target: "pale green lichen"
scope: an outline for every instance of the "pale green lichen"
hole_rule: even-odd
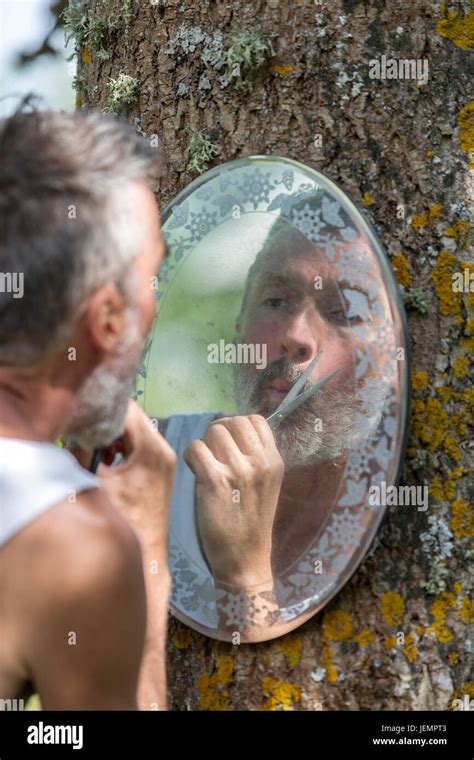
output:
[[[221,31],[216,31],[212,35],[207,33],[199,26],[189,26],[182,24],[168,43],[166,53],[170,55],[180,53],[188,55],[200,50],[199,55],[200,59],[207,69],[201,75],[198,86],[200,90],[210,90],[212,80],[210,68],[222,72],[218,80],[222,90],[231,84],[238,89],[248,93],[252,90],[258,72],[267,59],[273,55],[272,39],[274,35],[266,35],[260,28],[252,27],[242,30],[235,29],[227,38]]]
[[[219,150],[202,131],[194,130],[192,134],[188,150],[189,150],[190,160],[187,166],[187,170],[201,174],[207,170],[209,162],[218,154]]]
[[[432,595],[438,594],[446,590],[447,580],[449,573],[447,565],[447,560],[451,555],[454,547],[453,540],[453,534],[448,525],[442,518],[433,515],[428,518],[429,527],[428,531],[424,532],[419,536],[422,543],[422,550],[429,560],[430,567],[427,581],[420,582],[420,586]]]
[[[249,93],[253,88],[257,73],[267,59],[274,55],[271,39],[275,35],[266,35],[258,28],[251,28],[242,31],[236,32],[231,36],[226,58],[227,67],[224,76],[224,81],[233,82],[236,88],[245,92]]]
[[[422,291],[415,287],[405,288],[400,286],[403,301],[407,309],[418,311],[422,315],[426,315],[427,311],[427,302],[425,294]]]
[[[137,98],[138,86],[138,80],[130,75],[121,72],[116,79],[110,78],[107,87],[108,92],[107,103],[104,112],[117,114],[123,111],[126,106],[134,102]]]
[[[128,30],[132,16],[131,0],[101,0],[95,11],[78,0],[70,0],[61,16],[64,27],[66,45],[70,40],[74,40],[76,47],[76,52],[86,45],[97,49],[100,60],[107,60],[110,56],[105,48],[105,43],[108,35],[121,29]]]

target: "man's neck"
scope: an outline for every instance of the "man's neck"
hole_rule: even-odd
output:
[[[0,373],[0,437],[5,437],[36,441],[53,441],[61,434],[65,419],[70,415],[73,402],[73,397],[69,388],[65,386],[54,386],[43,381],[28,377],[26,373],[14,376],[9,376],[5,373]]]

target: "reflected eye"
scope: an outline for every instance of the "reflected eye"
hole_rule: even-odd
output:
[[[268,306],[271,308],[278,308],[282,305],[281,304],[285,303],[283,298],[273,297],[271,297],[264,300],[263,305]]]
[[[332,310],[329,314],[330,318],[335,321],[344,322],[344,323],[353,324],[361,321],[360,317],[355,315],[356,316],[349,317],[346,311],[342,308]]]

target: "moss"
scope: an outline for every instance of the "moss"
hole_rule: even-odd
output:
[[[335,610],[324,614],[322,626],[323,630],[323,639],[327,641],[341,641],[350,639],[353,633],[353,622],[350,614],[342,610]]]
[[[288,665],[293,668],[297,665],[301,658],[303,643],[300,637],[295,634],[288,634],[279,641],[277,645],[279,650],[284,653],[287,660]]]
[[[464,18],[455,12],[448,12],[447,17],[437,22],[436,27],[436,32],[449,40],[458,47],[464,50],[468,50],[474,46],[474,11],[470,11]]]
[[[404,602],[401,596],[395,592],[386,592],[381,599],[381,613],[386,623],[392,626],[397,626],[401,624],[404,616],[405,608]]]
[[[233,678],[234,661],[231,656],[219,655],[217,659],[217,669],[215,673],[211,675],[205,673],[200,676],[198,684],[198,690],[201,707],[205,710],[212,710],[221,711],[226,709],[229,696],[229,692],[225,687],[231,683]]]
[[[412,284],[413,278],[411,274],[408,260],[403,253],[399,252],[392,257],[391,262],[392,267],[394,270],[397,281],[401,286],[407,287]]]
[[[120,73],[116,79],[110,78],[107,87],[108,93],[106,106],[103,112],[118,114],[122,112],[126,106],[131,104],[137,99],[139,82],[136,78],[124,73]]]
[[[264,694],[268,696],[267,702],[264,704],[262,709],[268,711],[279,711],[277,710],[287,711],[291,710],[294,702],[299,702],[301,697],[301,693],[300,689],[297,685],[289,683],[283,680],[278,680],[270,676],[265,676],[262,680],[262,689]]]
[[[219,153],[217,146],[213,144],[203,131],[193,130],[188,150],[189,150],[190,160],[187,166],[187,170],[201,174],[207,170],[209,162]]]

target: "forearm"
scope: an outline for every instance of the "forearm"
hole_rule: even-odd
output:
[[[145,642],[137,694],[138,705],[140,710],[146,711],[153,710],[167,710],[166,644],[168,623],[169,598],[171,590],[171,579],[168,568],[167,557],[162,550],[155,552],[151,546],[142,550],[143,569],[145,580],[147,607],[147,621]]]

